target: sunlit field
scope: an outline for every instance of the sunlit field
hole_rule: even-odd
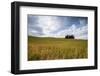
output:
[[[87,46],[88,48],[87,40],[70,39],[60,38],[51,38],[47,37],[47,38],[34,37],[28,36],[28,61],[37,60],[48,60],[63,59],[83,59],[88,57],[88,53]]]

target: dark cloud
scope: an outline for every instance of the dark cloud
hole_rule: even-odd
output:
[[[31,33],[32,35],[32,33],[31,31],[34,30],[38,32],[38,35],[42,35],[43,33],[42,32],[42,28],[38,26],[38,17],[33,15],[29,15],[27,16],[28,20],[27,18],[28,23],[27,21],[28,25],[28,33]],[[33,34],[35,35],[35,33],[33,33]]]

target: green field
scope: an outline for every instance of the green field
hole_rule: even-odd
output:
[[[87,40],[81,40],[73,39],[57,38],[51,38],[47,37],[47,38],[34,37],[28,36],[28,61],[35,60],[48,60],[63,59],[81,59],[86,58],[88,57],[88,53],[87,46],[88,45]]]

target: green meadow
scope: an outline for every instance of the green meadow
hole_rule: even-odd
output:
[[[89,41],[85,40],[71,39],[60,38],[56,38],[44,37],[46,38],[36,37],[28,36],[28,61],[37,60],[48,60],[63,59],[80,59],[87,58],[88,56],[88,49],[87,51],[88,44],[87,42]]]

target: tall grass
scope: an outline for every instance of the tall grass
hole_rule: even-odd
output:
[[[77,40],[71,39],[55,38],[44,38],[32,37],[28,37],[28,58],[29,62],[31,60],[47,60],[62,59],[75,59],[86,58],[88,57],[87,44],[87,40]]]

